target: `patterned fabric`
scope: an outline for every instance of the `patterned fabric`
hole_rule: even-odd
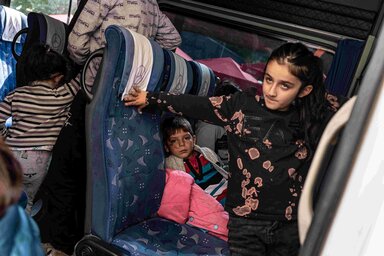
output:
[[[143,90],[146,90],[151,76],[151,71],[153,67],[153,55],[152,46],[149,40],[144,36],[140,34],[130,30],[128,30],[132,37],[133,45],[129,44],[126,44],[126,47],[133,47],[133,58],[129,66],[129,72],[124,73],[128,76],[128,80],[126,85],[124,91],[123,95],[127,94],[133,86],[137,87]]]
[[[214,124],[221,125],[226,129],[228,138],[228,148],[230,156],[230,177],[228,181],[228,190],[226,208],[230,215],[234,215],[263,220],[293,220],[297,218],[297,208],[302,188],[309,166],[309,151],[303,135],[300,131],[298,111],[294,108],[284,112],[268,110],[265,106],[263,99],[256,95],[256,90],[248,92],[238,93],[228,96],[214,97],[210,98],[187,95],[171,95],[164,93],[148,93],[148,101],[150,105],[155,105],[164,110],[182,114],[195,119],[206,120]]]
[[[211,149],[195,145],[193,154],[190,158],[186,159],[181,159],[174,155],[170,155],[170,156],[166,158],[166,167],[176,170],[180,170],[189,173],[194,179],[196,184],[200,186],[204,191],[212,196],[216,199],[224,206],[226,198],[227,190],[227,181],[228,175],[227,171],[222,168],[223,164],[221,162],[219,158]]]
[[[195,154],[188,159],[184,159],[184,163],[186,170],[186,172],[190,174],[195,180],[196,184],[197,184],[208,193],[211,195],[223,205],[225,204],[225,200],[227,191],[227,183],[221,174],[217,172],[213,165],[201,154]]]
[[[192,87],[193,79],[192,68],[188,61],[179,56],[171,51],[164,49],[164,56],[166,57],[166,61],[169,66],[169,75],[167,79],[168,81],[166,86],[165,91],[175,94],[180,94],[189,93]]]
[[[125,230],[116,236],[111,244],[113,244],[125,250],[133,255],[217,255],[229,255],[228,247],[226,242],[213,236],[203,232],[196,228],[191,227],[187,225],[182,225],[159,218],[153,218],[153,219],[140,223]]]
[[[125,47],[132,44],[132,38],[126,29],[116,26],[110,26],[106,31],[107,46],[100,72],[100,77],[94,85],[95,93],[91,102],[87,107],[86,114],[87,152],[88,163],[87,168],[91,175],[92,193],[91,197],[92,217],[90,230],[91,234],[126,251],[131,252],[135,255],[150,255],[159,250],[172,253],[179,252],[192,255],[204,254],[217,255],[229,255],[226,242],[188,226],[174,223],[163,219],[153,218],[159,208],[165,184],[164,156],[163,147],[159,132],[160,116],[156,114],[138,114],[136,108],[125,107],[120,98],[126,84],[121,81],[126,78],[124,74],[129,74],[129,62],[132,58],[132,47]],[[154,71],[150,79],[150,83],[154,85],[160,85],[160,72]],[[175,239],[176,234],[179,239]]]
[[[190,94],[192,94],[200,96],[212,96],[213,94],[216,83],[216,77],[212,70],[205,65],[196,61],[189,61],[190,64],[192,68],[193,74],[193,86],[191,90]]]
[[[62,127],[68,118],[68,112],[73,99],[80,87],[73,79],[70,83],[54,88],[42,83],[19,87],[9,94],[0,105],[0,129],[2,136],[6,136],[6,142],[12,149],[37,150],[52,150]],[[4,126],[5,121],[12,116],[12,126],[7,130]]]
[[[181,39],[179,34],[166,15],[161,12],[155,0],[134,1],[112,0],[89,0],[86,4],[68,38],[69,42],[68,49],[73,59],[80,63],[84,63],[89,53],[105,46],[105,38],[104,33],[107,27],[111,25],[117,25],[137,32],[149,38],[153,39],[163,48],[173,50],[180,44]]]
[[[32,150],[28,151],[22,150],[15,151],[14,149],[13,153],[16,158],[20,163],[22,167],[23,171],[23,179],[24,191],[26,192],[28,199],[26,210],[30,214],[32,207],[34,198],[48,171],[48,169],[51,159],[51,152],[42,150]]]
[[[135,0],[131,1],[119,0],[89,0],[85,5],[68,38],[68,50],[72,59],[79,64],[84,64],[87,58],[91,53],[100,48],[105,46],[106,41],[104,33],[109,25],[116,25],[130,29],[156,41],[162,47],[168,49],[174,49],[181,43],[181,37],[166,15],[161,12],[157,3],[155,0]],[[90,74],[87,80],[91,86],[93,83],[93,79],[96,75],[99,62],[95,59],[90,68],[89,72]]]
[[[134,108],[125,108],[122,103],[119,107],[117,118],[111,118],[107,122],[105,141],[105,151],[106,161],[108,164],[106,172],[109,180],[111,205],[110,220],[111,223],[115,222],[115,226],[111,226],[111,231],[116,233],[134,223],[141,221],[154,215],[159,208],[165,180],[164,161],[163,149],[159,133],[160,116],[154,115],[139,115]],[[120,114],[121,119],[118,118]]]
[[[125,107],[119,96],[124,89],[119,79],[125,71],[125,62],[132,54],[133,49],[124,46],[127,44],[131,44],[133,40],[128,31],[120,27],[112,26],[106,31],[109,57],[103,60],[103,67],[100,83],[96,85],[97,90],[90,105],[86,111],[86,118],[90,125],[86,127],[87,133],[92,136],[89,142],[87,153],[91,163],[88,167],[92,172],[93,182],[93,213],[92,228],[97,235],[109,242],[113,236],[133,224],[141,221],[154,215],[159,208],[165,180],[163,147],[159,133],[160,115],[138,114],[135,108],[129,108]],[[114,63],[109,65],[104,65],[104,63]]]
[[[121,75],[118,94],[120,95],[124,95],[124,91],[127,91],[127,86],[138,85],[143,79],[143,73],[150,75],[146,85],[142,84],[142,89],[146,89],[149,91],[160,91],[161,80],[164,64],[164,56],[163,49],[154,41],[146,38],[139,34],[131,30],[125,29],[121,27],[113,25],[107,30],[111,35],[112,31],[118,31],[124,39],[125,44],[125,48],[122,49],[124,54],[119,61],[123,66],[123,70],[121,71]],[[145,68],[144,66],[138,69],[133,69],[134,59],[140,57],[136,56],[138,52],[149,51],[142,45],[150,46],[152,53],[148,54],[153,59],[151,65]],[[143,40],[135,40],[135,36],[140,38]],[[130,84],[130,80],[134,82]],[[136,79],[131,79],[132,76]]]
[[[2,101],[8,93],[16,88],[16,61],[12,54],[12,41],[5,41],[2,39],[3,32],[5,27],[6,15],[5,7],[0,5],[0,101]],[[25,40],[25,36],[22,36],[20,42],[15,44],[15,48],[16,52],[20,54]],[[22,19],[22,28],[25,28],[27,25],[27,17],[20,12],[20,15]]]

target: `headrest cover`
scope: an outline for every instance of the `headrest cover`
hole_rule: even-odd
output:
[[[197,80],[195,86],[195,94],[199,96],[211,96],[213,93],[215,85],[216,80],[212,70],[205,65],[196,61],[190,61],[191,66],[193,66],[194,74],[194,79]]]
[[[171,67],[170,75],[166,91],[176,94],[182,94],[189,93],[192,87],[193,80],[193,76],[192,69],[190,65],[186,60],[174,53],[168,50],[164,51],[170,59]]]
[[[47,27],[46,44],[48,44],[51,48],[57,52],[62,54],[65,50],[66,32],[64,23],[58,20],[46,15],[44,15],[45,21],[46,19]]]
[[[151,44],[148,39],[144,36],[131,30],[127,31],[132,35],[133,41],[133,45],[131,45],[129,41],[126,41],[126,50],[129,51],[132,49],[134,50],[132,64],[129,77],[122,95],[122,99],[130,90],[132,86],[138,87],[143,90],[147,89],[151,75],[153,63],[153,53]]]
[[[14,37],[18,31],[19,32],[22,28],[22,19],[25,15],[18,11],[4,6],[0,6],[2,7],[1,14],[6,16],[5,17],[3,27],[2,29],[1,27],[2,33],[1,37],[3,41],[5,41],[12,42]],[[19,43],[21,38],[19,37],[16,42]],[[3,22],[3,17],[2,20]]]
[[[160,91],[162,83],[163,72],[164,68],[164,55],[163,50],[160,46],[159,44],[152,40],[148,40],[151,44],[153,52],[153,64],[151,76],[149,82],[147,89],[149,91]]]

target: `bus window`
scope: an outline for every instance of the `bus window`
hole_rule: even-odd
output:
[[[69,23],[70,19],[75,11],[77,7],[77,2],[74,0],[12,0],[10,6],[12,8],[27,14],[30,12],[40,12],[48,15],[61,21],[65,23]]]
[[[283,44],[291,39],[268,36],[254,31],[250,32],[211,22],[195,18],[174,13],[170,11],[165,11],[166,14],[176,26],[182,37],[182,43],[176,53],[189,60],[192,59],[200,62],[210,67],[221,80],[226,79],[231,80],[237,84],[241,89],[245,89],[251,86],[260,87],[263,79],[265,64],[272,50]],[[323,60],[324,64],[324,69],[327,74],[335,52],[312,45],[307,45],[313,52]],[[296,41],[292,38],[291,41]]]

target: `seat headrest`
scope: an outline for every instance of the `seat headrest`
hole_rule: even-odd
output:
[[[193,86],[191,93],[199,96],[212,96],[214,92],[214,89],[216,85],[216,77],[212,70],[205,65],[196,61],[189,61],[193,71],[193,75],[194,79]]]
[[[164,91],[176,94],[185,94],[189,93],[192,87],[193,81],[193,76],[192,69],[188,61],[187,61],[181,57],[169,50],[164,49],[165,61],[166,65],[169,65],[169,77],[168,82]]]
[[[126,58],[122,58],[124,61],[124,66],[121,79],[120,90],[122,92],[122,96],[128,93],[132,86],[136,86],[142,89],[142,90],[155,91],[159,90],[161,77],[163,72],[164,60],[163,52],[161,48],[158,44],[142,35],[133,31],[116,25],[112,25],[107,28],[107,30],[114,29],[121,31],[125,45],[125,53]]]
[[[162,49],[156,42],[134,31],[115,25],[111,25],[106,30],[106,35],[113,29],[122,37],[106,36],[107,43],[107,45],[114,42],[110,40],[122,40],[123,50],[115,53],[119,55],[110,58],[119,58],[119,65],[123,66],[121,74],[117,74],[119,81],[119,94],[123,98],[133,86],[137,86],[143,90],[152,91],[163,91],[178,94],[195,94],[201,96],[209,96],[213,94],[216,82],[216,77],[211,69],[204,64],[193,61],[188,61],[171,51],[166,49]]]

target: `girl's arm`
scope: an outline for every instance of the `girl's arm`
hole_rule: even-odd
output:
[[[182,95],[171,95],[163,92],[157,93],[143,91],[135,87],[128,93],[130,94],[124,96],[125,106],[137,106],[140,112],[146,105],[157,105],[160,109],[174,113],[187,116],[196,119],[205,120],[217,125],[224,126],[229,124],[231,117],[234,115],[236,107],[240,98],[235,96],[231,97],[220,96],[222,97],[204,97],[184,94]]]

